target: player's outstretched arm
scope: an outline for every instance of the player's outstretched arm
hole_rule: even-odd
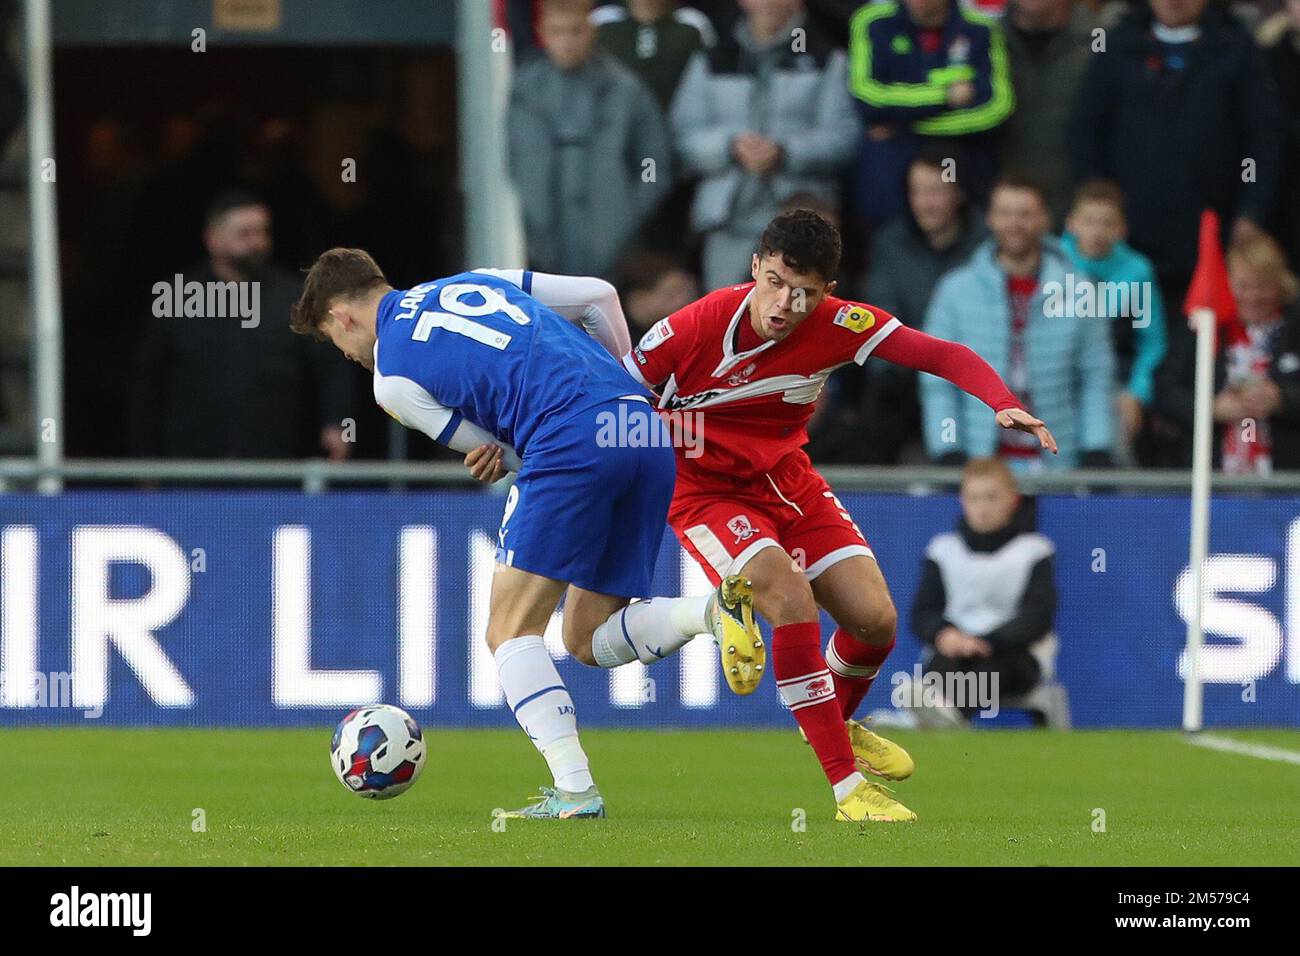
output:
[[[996,413],[998,423],[1001,427],[1029,432],[1039,439],[1041,447],[1056,454],[1058,450],[1056,441],[1045,424],[1020,407],[1019,401],[994,369],[969,347],[943,339],[900,325],[875,347],[873,355],[890,362],[941,377],[989,405]]]

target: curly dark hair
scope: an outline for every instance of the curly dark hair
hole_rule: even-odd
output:
[[[760,258],[778,254],[786,266],[801,273],[815,273],[828,283],[837,278],[842,252],[841,238],[837,229],[813,210],[799,208],[780,213],[766,227],[759,241],[758,252]]]

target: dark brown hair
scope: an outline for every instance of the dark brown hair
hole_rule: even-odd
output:
[[[333,248],[321,254],[307,272],[302,294],[291,310],[290,328],[295,332],[322,339],[321,326],[328,313],[332,301],[336,299],[354,299],[376,288],[388,287],[389,283],[375,260],[365,250],[345,248]]]
[[[1111,206],[1117,210],[1123,216],[1125,212],[1125,199],[1123,191],[1119,185],[1111,180],[1099,179],[1093,179],[1085,182],[1079,186],[1074,196],[1072,208],[1077,208],[1081,205],[1088,202],[1103,204]]]
[[[1020,173],[1008,173],[1000,176],[994,183],[989,193],[990,197],[999,190],[1005,189],[1009,190],[1026,191],[1033,193],[1044,207],[1049,206],[1045,188],[1041,182],[1031,175]]]

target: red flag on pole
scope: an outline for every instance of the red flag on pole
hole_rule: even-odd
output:
[[[1226,263],[1219,237],[1220,233],[1219,217],[1214,211],[1206,209],[1202,214],[1200,224],[1198,257],[1195,272],[1186,297],[1184,308],[1188,316],[1198,309],[1209,309],[1213,311],[1220,327],[1236,319],[1236,305],[1231,291]]]

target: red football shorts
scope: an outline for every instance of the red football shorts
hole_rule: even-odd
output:
[[[763,548],[781,547],[803,570],[809,581],[839,561],[856,555],[874,556],[862,532],[804,453],[791,455],[772,472],[741,481],[702,481],[680,470],[668,520],[678,538],[715,585],[726,575],[739,573],[746,563]]]

